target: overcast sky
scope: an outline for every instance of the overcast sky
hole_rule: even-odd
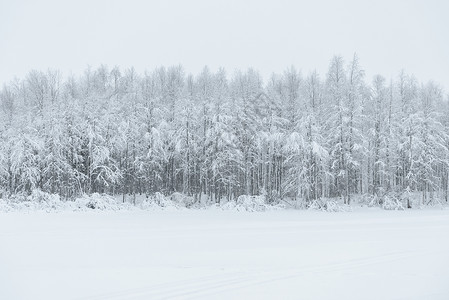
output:
[[[193,0],[185,1],[142,1],[46,0],[40,1],[0,0],[0,85],[16,77],[23,78],[30,69],[44,70],[48,68],[59,69],[66,75],[72,73],[79,76],[88,65],[95,67],[103,63],[109,66],[134,67],[140,72],[163,65],[182,64],[187,73],[198,73],[206,64],[213,70],[223,65],[231,76],[236,69],[256,68],[266,80],[272,72],[281,72],[290,65],[295,65],[305,76],[314,68],[324,77],[333,54],[340,54],[349,62],[356,51],[370,83],[373,75],[380,74],[387,78],[396,77],[402,68],[415,75],[421,81],[434,80],[449,90],[449,1],[442,0],[412,1],[377,0],[373,1],[230,1]]]

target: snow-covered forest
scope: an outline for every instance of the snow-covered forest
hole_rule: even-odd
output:
[[[423,205],[447,200],[449,171],[449,109],[447,97],[439,86],[433,82],[423,83],[403,72],[391,79],[378,76],[367,79],[356,55],[350,61],[337,56],[330,60],[327,74],[303,74],[293,67],[264,80],[256,70],[251,69],[228,74],[223,68],[214,73],[206,67],[200,74],[189,75],[179,66],[163,67],[140,74],[133,69],[108,68],[102,65],[98,69],[88,67],[82,75],[65,77],[58,70],[32,71],[24,78],[12,81],[1,89],[0,146],[0,186],[3,196],[31,192],[36,189],[71,199],[81,194],[102,193],[114,195],[152,194],[159,192],[168,195],[177,192],[199,199],[202,194],[211,203],[235,199],[240,195],[265,195],[268,202],[275,202],[281,199],[294,199],[307,204],[316,199],[339,197],[348,205],[355,195],[370,195],[379,201],[391,195],[402,197],[410,193],[419,193]]]

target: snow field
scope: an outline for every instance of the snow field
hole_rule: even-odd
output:
[[[432,209],[401,211],[385,211],[378,208],[362,208],[352,212],[328,213],[309,211],[279,210],[254,213],[216,210],[142,211],[106,211],[62,212],[55,214],[40,212],[13,212],[0,215],[0,299],[347,299],[449,299],[449,210]]]

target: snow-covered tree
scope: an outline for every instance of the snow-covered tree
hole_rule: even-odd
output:
[[[364,72],[356,55],[347,65],[339,55],[332,59],[323,81],[315,71],[304,78],[293,66],[280,74],[273,74],[265,84],[259,73],[252,69],[228,76],[223,68],[215,72],[206,67],[200,74],[186,76],[181,66],[164,67],[139,75],[134,68],[121,70],[117,67],[110,69],[103,65],[97,68],[88,67],[81,77],[70,76],[65,79],[57,70],[31,71],[24,80],[17,79],[2,87],[0,94],[0,193],[31,193],[34,188],[58,194],[68,199],[83,193],[101,192],[127,195],[180,192],[195,198],[216,202],[234,199],[243,194],[254,195],[263,194],[270,202],[289,197],[300,201],[306,206],[323,197],[339,197],[349,204],[354,194],[370,193],[382,201],[383,196],[398,193],[421,192],[423,204],[432,204],[442,197],[449,198],[449,121],[447,114],[449,107],[441,89],[432,82],[421,86],[415,78],[402,72],[396,80],[388,81],[377,75],[371,83],[365,82]]]

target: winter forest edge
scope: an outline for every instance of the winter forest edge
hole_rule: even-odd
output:
[[[293,67],[263,82],[258,72],[252,69],[228,76],[223,68],[214,73],[206,67],[199,75],[187,75],[180,65],[138,74],[133,68],[123,70],[101,66],[96,69],[88,68],[82,76],[63,78],[59,71],[32,71],[22,80],[17,79],[4,86],[0,93],[1,104],[0,129],[0,199],[32,194],[36,190],[57,195],[68,201],[84,194],[103,193],[110,195],[153,195],[158,192],[166,196],[178,193],[190,197],[194,204],[204,198],[208,204],[233,201],[242,195],[263,195],[266,203],[277,203],[282,200],[305,208],[324,199],[337,199],[346,205],[356,200],[378,205],[392,199],[404,207],[447,203],[449,178],[449,104],[442,89],[433,82],[423,84],[404,72],[390,80],[378,75],[371,80],[366,78],[356,55],[349,63],[337,56],[331,59],[327,74],[321,77],[315,72],[304,76]]]

